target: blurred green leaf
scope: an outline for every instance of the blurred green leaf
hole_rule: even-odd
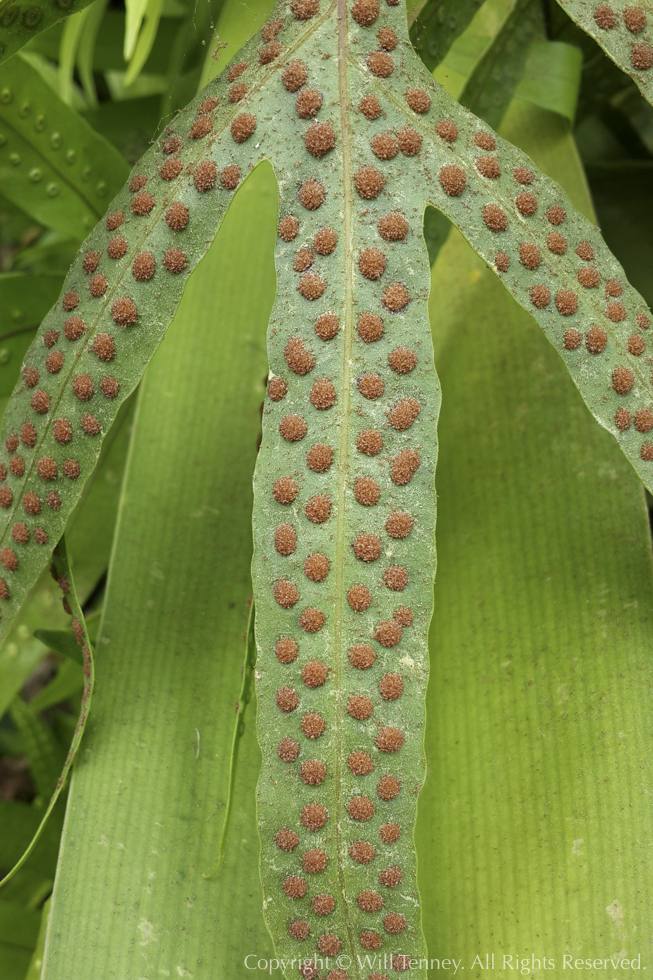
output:
[[[427,68],[432,71],[444,58],[454,42],[464,31],[479,9],[484,0],[419,0],[408,4],[408,20],[411,39],[416,50]]]
[[[25,975],[24,980],[41,980],[41,975],[45,942],[50,908],[50,900],[48,899],[44,904],[41,911],[41,919],[40,926],[35,948],[33,954],[27,973]]]
[[[71,658],[59,665],[55,677],[30,700],[29,707],[33,712],[38,713],[48,709],[79,693],[84,688],[84,679],[83,672],[79,669],[82,659],[81,655],[76,663]]]
[[[33,67],[18,55],[9,65],[0,69],[0,187],[5,197],[17,204],[43,225],[80,239],[93,227],[126,177],[127,167],[117,151],[79,117],[75,111],[63,103]]]
[[[546,41],[535,41],[530,46],[521,76],[516,86],[514,96],[564,116],[573,124],[578,99],[582,65],[582,52],[574,46],[558,42]]]
[[[45,801],[49,800],[54,790],[65,759],[65,753],[54,737],[50,727],[19,697],[15,697],[10,706],[10,714],[21,736],[29,762],[30,773],[38,795]]]
[[[86,7],[93,0],[55,0],[51,3],[46,0],[38,0],[22,7],[11,0],[5,0],[0,6],[0,64],[7,61],[17,51],[41,32],[45,31],[62,18]]]
[[[494,128],[498,127],[523,73],[532,43],[544,34],[544,22],[541,5],[530,0],[513,0],[499,30],[494,34],[464,85],[458,98],[463,105],[467,106]],[[496,7],[500,10],[505,4],[496,3]]]
[[[75,771],[61,863],[54,894],[43,980],[97,975],[114,969],[120,977],[149,971],[149,963],[175,963],[179,970],[194,972],[200,958],[207,976],[230,976],[247,952],[271,950],[259,907],[258,842],[253,804],[258,761],[252,723],[247,722],[222,869],[211,880],[202,878],[215,864],[228,794],[231,750],[245,649],[243,639],[248,617],[252,469],[257,447],[266,364],[263,328],[275,294],[272,255],[278,199],[272,173],[267,164],[250,176],[236,196],[214,244],[190,280],[173,323],[146,376],[141,391],[99,641],[98,685],[83,753]],[[134,930],[121,913],[135,887],[140,895],[137,929],[157,942],[136,945],[126,938]],[[82,869],[92,866],[95,885],[90,895]]]
[[[36,328],[56,300],[61,288],[62,277],[58,275],[46,275],[42,274],[33,276],[22,273],[8,273],[0,275],[0,346],[4,345],[5,335],[29,328]],[[6,391],[0,387],[0,395],[8,394],[11,389]],[[2,366],[9,363],[5,361]]]
[[[0,899],[0,942],[33,949],[36,944],[40,923],[40,913],[15,903]]]
[[[420,802],[417,840],[421,891],[430,951],[460,950],[471,964],[476,955],[497,952],[496,968],[485,975],[503,977],[502,954],[555,958],[557,976],[565,953],[587,958],[591,950],[618,950],[627,957],[651,954],[647,898],[652,882],[646,847],[653,831],[645,751],[652,720],[649,693],[653,587],[650,534],[641,486],[607,433],[596,427],[553,350],[455,231],[441,252],[433,274],[432,308],[436,361],[443,389],[438,476],[438,575],[431,638],[431,675],[426,747],[430,772]],[[503,132],[565,186],[578,208],[592,213],[584,178],[565,119],[516,101],[505,118]]]
[[[130,26],[130,12],[132,5],[140,4],[142,0],[127,0],[127,30],[125,38],[125,57],[129,59],[129,64],[124,81],[124,86],[131,86],[145,64],[155,41],[162,10],[162,0],[146,0],[144,7],[143,23],[134,46],[128,50],[128,34]]]

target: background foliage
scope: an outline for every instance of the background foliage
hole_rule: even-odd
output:
[[[432,956],[481,952],[645,956],[650,937],[645,900],[652,881],[645,851],[651,836],[646,740],[650,727],[648,654],[652,606],[650,534],[643,491],[613,441],[598,429],[545,338],[439,215],[429,210],[424,221],[433,265],[432,323],[443,396],[438,475],[440,559],[433,626],[428,746],[429,776],[419,807],[418,848],[426,934]],[[264,333],[275,290],[271,256],[278,202],[270,168],[259,167],[240,190],[213,246],[193,276],[168,334],[132,404],[125,406],[67,534],[78,594],[97,645],[97,690],[64,821],[63,797],[27,863],[0,893],[0,975],[3,979],[157,975],[244,976],[243,956],[272,952],[262,919],[253,792],[259,764],[249,699],[252,661],[244,641],[248,626],[251,489],[266,371]],[[37,35],[0,69],[0,396],[6,401],[36,327],[52,304],[76,250],[133,164],[170,118],[264,21],[271,4],[172,0],[96,1]],[[651,230],[653,111],[630,81],[557,4],[532,0],[434,1],[412,11],[414,44],[428,66],[451,93],[528,153],[563,185],[581,211],[595,218],[633,285],[652,303]],[[8,870],[27,846],[59,775],[79,713],[84,681],[55,582],[43,577],[0,655],[0,869]],[[157,848],[157,825],[173,825],[174,849]],[[47,128],[32,108],[36,101],[47,107]],[[198,452],[210,431],[213,454]]]

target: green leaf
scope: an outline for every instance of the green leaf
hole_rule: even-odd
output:
[[[48,899],[43,905],[41,913],[41,922],[34,952],[27,972],[24,977],[24,980],[41,980],[41,974],[42,970],[44,949],[48,922],[49,918],[50,900]]]
[[[252,806],[259,761],[250,713],[237,715],[251,584],[251,475],[256,453],[266,364],[262,329],[274,298],[273,245],[278,196],[268,167],[252,173],[239,192],[216,241],[189,283],[171,329],[149,369],[141,389],[99,641],[98,682],[83,753],[75,771],[45,955],[43,979],[93,976],[114,970],[118,976],[149,975],[165,963],[165,968],[195,974],[199,960],[207,977],[232,976],[249,952],[272,955],[260,910],[256,825]],[[235,779],[231,824],[219,873],[207,881],[203,876],[215,865],[228,796],[234,725],[246,724]],[[127,923],[123,903],[140,894],[137,920]],[[84,883],[84,868],[93,869],[93,890]]]
[[[126,176],[126,167],[116,150],[86,124],[74,110],[64,104],[30,64],[20,56],[0,70],[0,178],[3,194],[42,224],[78,239],[82,238],[100,217],[109,201]]]
[[[83,688],[85,683],[83,674],[79,667],[79,663],[68,660],[60,665],[54,678],[43,688],[37,694],[30,702],[30,707],[33,712],[41,712],[57,705],[71,697],[78,695]]]
[[[10,707],[10,715],[21,736],[29,762],[30,773],[38,795],[47,801],[55,789],[58,776],[64,760],[64,756],[49,727],[30,708],[21,698],[16,697]]]
[[[564,43],[549,41],[542,41],[531,44],[522,74],[515,89],[514,96],[564,116],[573,124],[575,116],[581,79],[582,53],[577,47]]]
[[[144,9],[143,24],[134,47],[129,46],[129,53],[127,52],[130,22],[130,9],[135,0],[127,0],[127,30],[125,38],[125,56],[129,61],[129,66],[124,79],[124,85],[129,86],[134,82],[147,60],[155,40],[162,12],[163,0],[147,0]]]
[[[617,6],[604,3],[588,3],[583,0],[558,0],[559,4],[571,18],[599,44],[610,58],[627,74],[633,79],[646,99],[653,104],[653,6],[650,0],[641,0],[635,5]]]
[[[418,0],[414,3],[408,3],[408,21],[411,39],[415,49],[426,66],[431,71],[442,62],[454,42],[465,30],[481,6],[482,0]]]
[[[263,159],[271,160],[279,183],[282,222],[277,250],[277,299],[268,334],[273,386],[264,411],[263,442],[256,479],[254,572],[257,616],[259,725],[264,760],[259,792],[266,913],[278,950],[286,958],[314,953],[322,928],[333,928],[353,961],[362,932],[380,935],[389,955],[422,954],[411,830],[424,763],[422,743],[426,640],[435,559],[433,549],[435,433],[439,394],[431,360],[426,306],[430,277],[421,228],[425,205],[435,206],[452,220],[554,343],[599,422],[610,430],[650,486],[653,445],[646,438],[652,387],[643,359],[648,323],[644,305],[592,226],[528,158],[451,99],[431,78],[409,47],[404,13],[399,6],[340,5],[293,0],[245,47],[238,69],[222,76],[180,114],[144,158],[73,266],[61,302],[44,322],[26,361],[27,378],[41,387],[16,389],[6,415],[4,435],[14,447],[27,417],[39,428],[22,477],[7,476],[3,561],[7,574],[2,626],[5,631],[49,555],[44,546],[10,547],[19,501],[27,490],[44,501],[56,485],[55,511],[42,503],[38,526],[55,542],[98,457],[101,435],[114,421],[117,405],[135,386],[174,313],[185,279],[208,248],[238,182]],[[382,858],[404,868],[402,890],[377,893],[377,867],[351,859],[348,849],[363,832],[372,836]],[[300,736],[305,759],[312,751],[328,773],[319,786],[304,783],[297,765],[282,765],[275,746],[282,731]],[[416,523],[407,538],[393,538],[384,525],[394,506],[410,514]],[[376,661],[366,675],[348,661],[348,647],[373,643]],[[301,849],[284,852],[274,841],[284,821],[301,832]],[[281,636],[299,642],[300,654],[292,664],[278,663],[272,652]],[[354,750],[369,754],[376,771],[356,778],[347,761]],[[310,923],[314,939],[303,944],[287,932],[293,916]],[[334,914],[326,924],[311,901],[322,893],[334,899]],[[51,377],[45,363],[51,341],[66,367]],[[357,439],[362,428],[379,431],[385,448],[377,458],[367,454],[377,436]],[[53,437],[56,418],[71,421],[71,445]],[[304,877],[325,859],[331,862],[304,897]],[[302,669],[310,659],[323,661],[327,684],[310,687],[323,668]],[[382,827],[395,814],[403,832],[396,843]],[[161,421],[159,403],[156,433],[177,438]],[[160,575],[170,575],[169,547]]]
[[[37,912],[20,905],[0,899],[0,943],[8,943],[33,949],[37,940],[40,922],[40,914]]]
[[[470,108],[493,128],[497,128],[520,80],[529,56],[531,44],[544,34],[543,14],[540,5],[529,0],[516,0],[511,6],[511,10],[467,80],[459,96],[459,101]]]
[[[65,782],[82,739],[91,704],[95,672],[93,652],[87,626],[77,595],[68,557],[65,539],[63,535],[53,554],[51,570],[64,595],[64,605],[68,613],[73,616],[73,631],[78,645],[82,647],[84,684],[79,718],[75,727],[69,732],[71,739],[67,754],[64,759],[54,733],[37,715],[37,709],[24,703],[20,697],[15,698],[10,707],[12,717],[22,737],[29,762],[31,775],[36,788],[43,801],[48,800],[39,826],[28,847],[18,861],[0,883],[0,888],[10,882],[33,855],[41,837],[61,795]]]
[[[0,64],[6,61],[32,39],[58,22],[63,17],[81,10],[93,0],[47,0],[21,5],[11,0],[5,0],[0,5]]]
[[[432,278],[436,362],[444,390],[440,432],[438,554],[440,554],[431,642],[432,675],[429,688],[427,750],[430,776],[420,799],[417,854],[430,955],[460,950],[468,970],[477,955],[496,954],[495,968],[481,971],[487,976],[503,976],[515,969],[516,956],[532,966],[531,956],[555,958],[555,976],[562,974],[563,955],[588,958],[589,950],[617,950],[630,959],[651,949],[645,896],[652,886],[644,850],[653,830],[647,781],[642,777],[647,734],[652,725],[646,678],[650,672],[650,629],[653,621],[651,542],[642,489],[609,436],[597,428],[567,376],[532,321],[506,294],[455,232],[442,250]],[[564,119],[515,103],[506,117],[505,137],[523,143],[542,168],[553,171],[581,210],[591,210],[584,177]],[[503,969],[503,953],[513,955],[511,971]]]
[[[61,289],[62,276],[43,274],[32,276],[22,273],[6,273],[0,275],[0,344],[4,341],[4,335],[20,330],[37,327],[56,299]]]

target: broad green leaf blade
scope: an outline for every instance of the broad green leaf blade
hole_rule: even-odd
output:
[[[526,65],[531,45],[544,36],[544,20],[541,6],[531,0],[516,0],[497,34],[469,77],[459,97],[459,101],[470,108],[496,130],[501,121]]]
[[[23,739],[36,789],[44,801],[48,801],[39,826],[28,847],[19,860],[0,883],[0,887],[6,885],[26,863],[33,852],[59,799],[83,736],[90,708],[93,691],[95,670],[93,652],[86,621],[79,602],[69,561],[65,539],[63,536],[54,551],[51,570],[63,593],[65,610],[73,617],[73,631],[76,642],[82,648],[84,681],[78,721],[71,733],[71,739],[67,754],[63,757],[59,745],[51,728],[45,724],[37,714],[38,706],[26,705],[20,697],[15,698],[10,710]]]
[[[614,62],[635,81],[645,98],[653,104],[653,3],[649,0],[640,0],[635,4],[622,0],[612,0],[606,3],[595,0],[557,0],[561,7],[582,29],[592,36]]]
[[[4,341],[5,335],[37,327],[55,301],[61,288],[62,276],[42,274],[32,276],[28,274],[11,272],[0,274],[0,346]],[[13,385],[6,391],[0,389],[1,396],[9,393]]]
[[[440,432],[438,543],[439,565],[431,643],[432,667],[427,730],[429,777],[419,803],[418,854],[430,954],[458,951],[468,972],[477,956],[495,955],[494,968],[473,970],[493,979],[516,973],[515,957],[523,958],[534,976],[563,975],[563,955],[584,958],[618,954],[650,963],[651,935],[646,898],[652,885],[646,846],[653,830],[646,756],[650,727],[650,639],[653,611],[650,532],[641,487],[611,440],[595,426],[559,362],[527,316],[507,296],[456,233],[442,250],[433,277],[434,342],[444,396]],[[512,106],[506,135],[525,144],[538,163],[562,180],[580,209],[592,208],[566,127],[545,113]],[[555,958],[555,969],[533,968],[532,956]],[[512,955],[512,969],[504,969],[503,954]]]
[[[41,975],[43,960],[43,956],[50,906],[50,898],[44,904],[41,911],[41,921],[35,947],[27,973],[25,975],[24,980],[41,980]]]
[[[81,10],[94,0],[39,0],[28,5],[22,5],[10,0],[1,0],[0,5],[0,64],[6,61],[22,47],[40,33],[52,26],[64,17]]]
[[[65,104],[27,61],[21,55],[0,70],[0,182],[3,194],[42,224],[81,240],[99,219],[107,205],[126,177],[126,166],[117,151],[85,123],[75,111]]]
[[[46,948],[43,979],[101,976],[112,970],[118,977],[157,976],[162,969],[215,978],[237,975],[246,954],[272,955],[262,916],[254,796],[259,754],[247,720],[241,759],[252,762],[237,773],[231,825],[220,872],[208,881],[203,877],[216,863],[229,786],[229,771],[251,590],[251,478],[257,446],[265,373],[264,327],[274,296],[272,253],[278,198],[269,168],[261,168],[245,182],[212,249],[190,282],[172,328],[148,372],[141,392],[99,640],[98,682],[83,753],[73,779]],[[89,893],[87,871],[96,885]]]
[[[279,291],[269,333],[273,396],[265,414],[265,446],[258,471],[255,574],[264,770],[260,794],[267,917],[280,952],[307,956],[322,948],[343,944],[353,963],[360,947],[419,958],[422,950],[411,838],[416,795],[423,776],[423,695],[426,678],[425,649],[433,572],[435,429],[438,398],[427,327],[428,264],[420,229],[425,205],[432,203],[458,224],[482,257],[504,272],[504,283],[537,317],[559,348],[564,336],[568,365],[600,422],[615,431],[628,418],[623,447],[648,482],[653,446],[644,439],[650,384],[641,354],[646,348],[646,310],[589,223],[576,213],[557,186],[531,169],[526,156],[502,141],[496,159],[494,135],[438,88],[410,47],[402,7],[358,0],[352,4],[297,0],[277,11],[235,63],[181,114],[143,160],[72,268],[61,303],[45,322],[25,365],[35,389],[18,388],[8,410],[5,433],[11,455],[28,416],[37,433],[23,476],[8,475],[7,520],[0,559],[7,570],[4,629],[46,560],[49,548],[10,548],[17,503],[27,489],[42,501],[55,481],[54,513],[41,504],[42,529],[55,541],[97,457],[101,434],[113,421],[117,404],[133,389],[171,319],[185,279],[213,237],[233,191],[249,168],[268,158],[276,170],[282,206],[277,262]],[[297,805],[309,791],[296,764],[274,790],[268,779],[281,767],[272,735],[302,728],[305,754],[312,748],[327,777],[312,787],[305,814]],[[368,832],[393,869],[381,880],[373,861],[362,864],[356,838]],[[301,639],[301,656],[288,670],[273,659],[273,647],[285,635]],[[273,840],[284,818],[302,833],[302,848],[282,853]],[[327,684],[311,688],[300,676],[307,656],[323,661]],[[367,644],[377,659],[367,675],[349,663],[347,649]],[[51,343],[62,372],[49,378],[43,344]],[[309,943],[298,941],[306,926],[289,927],[295,917],[313,931]],[[349,769],[369,766],[368,755],[377,769],[359,778]],[[401,893],[384,883],[398,876],[404,874]],[[73,445],[55,440],[73,430]],[[393,507],[411,516],[389,519]],[[334,902],[331,920],[320,917]]]
[[[481,5],[482,0],[429,0],[425,2],[419,1],[413,4],[407,3],[409,28],[412,42],[422,61],[431,71],[442,62],[454,42],[470,23]]]
[[[582,55],[580,49],[570,44],[550,41],[536,41],[530,46],[522,74],[515,89],[515,96],[540,107],[557,113],[564,116],[573,124],[575,117],[581,79]]]

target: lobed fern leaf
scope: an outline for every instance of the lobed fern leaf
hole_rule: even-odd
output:
[[[207,249],[239,184],[262,159],[270,160],[277,176],[281,206],[276,256],[277,296],[269,327],[270,376],[255,483],[254,550],[259,728],[263,765],[258,794],[266,920],[289,975],[319,976],[318,958],[327,958],[329,980],[378,980],[392,970],[426,976],[413,843],[416,800],[425,771],[422,731],[434,568],[436,428],[440,397],[433,365],[428,315],[429,265],[422,234],[423,210],[430,204],[446,214],[541,326],[562,357],[596,419],[612,433],[649,488],[653,486],[652,393],[646,356],[649,314],[591,223],[577,213],[561,189],[433,81],[409,45],[405,11],[397,2],[293,0],[282,5],[229,68],[180,114],[138,165],[104,221],[92,232],[29,353],[5,418],[0,504],[4,509],[0,588],[3,635],[46,561],[97,460],[102,439],[164,334],[189,274]]]

